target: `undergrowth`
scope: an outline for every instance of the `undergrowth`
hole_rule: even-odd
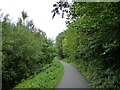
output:
[[[91,84],[93,88],[109,88],[116,89],[120,88],[119,86],[120,82],[119,77],[120,79],[120,75],[118,74],[118,70],[114,70],[113,72],[112,67],[105,69],[104,69],[100,66],[99,62],[95,61],[97,60],[91,61],[83,60],[79,60],[79,61],[78,63],[76,59],[76,61],[72,61],[68,59],[65,59],[63,60],[71,64],[77,68],[80,72]],[[96,66],[95,63],[98,63]]]
[[[26,80],[18,84],[14,89],[19,88],[54,88],[55,86],[61,78],[63,73],[63,66],[58,60],[54,60],[52,63],[47,66],[48,68],[44,71],[40,73],[39,74],[34,76],[33,78],[29,78]]]

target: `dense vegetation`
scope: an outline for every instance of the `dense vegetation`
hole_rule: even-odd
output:
[[[3,89],[9,89],[13,87],[22,80],[25,79],[42,71],[42,67],[46,65],[51,63],[55,55],[55,49],[54,49],[52,40],[48,39],[45,34],[42,30],[36,28],[32,20],[28,20],[27,17],[28,19],[27,13],[23,11],[22,14],[22,18],[19,18],[17,23],[16,24],[9,20],[8,15],[1,17],[0,21],[2,24],[2,81]]]
[[[52,63],[47,65],[43,67],[44,70],[37,75],[36,74],[33,78],[29,78],[26,80],[17,85],[14,89],[19,88],[41,88],[39,89],[48,88],[54,88],[55,86],[61,78],[61,77],[63,73],[63,66],[60,62],[59,60],[58,62],[57,58],[55,61],[54,59]]]
[[[9,20],[8,15],[0,15],[0,30],[2,27],[2,43],[0,41],[0,45],[2,44],[2,49],[0,52],[0,56],[2,50],[2,81],[3,89],[10,89],[15,86],[18,88],[24,87],[28,88],[34,87],[45,88],[54,87],[57,82],[56,82],[61,76],[63,68],[59,62],[53,60],[56,54],[56,49],[57,47],[57,52],[60,58],[67,58],[66,60],[70,62],[74,62],[75,66],[79,68],[81,73],[88,78],[88,79],[95,88],[120,88],[120,73],[119,75],[120,69],[120,37],[119,39],[120,33],[120,3],[88,3],[74,2],[72,6],[69,6],[67,2],[61,3],[63,2],[58,2],[58,5],[54,4],[55,9],[53,11],[53,19],[56,14],[59,14],[59,9],[62,10],[62,17],[64,17],[64,12],[68,13],[68,17],[66,22],[68,29],[58,35],[56,39],[56,48],[54,47],[52,40],[48,39],[45,34],[42,30],[36,28],[32,20],[27,20],[28,16],[26,12],[22,11],[22,18],[19,18],[17,23],[13,23]],[[69,10],[65,9],[69,7]],[[25,81],[23,80],[28,79]],[[1,63],[0,66],[1,68]]]
[[[120,73],[119,75],[120,69],[120,20],[120,4],[119,2],[109,3],[111,2],[103,3],[88,3],[74,2],[72,7],[70,7],[71,16],[70,14],[67,23],[66,21],[68,29],[65,31],[59,34],[56,39],[56,44],[58,55],[62,58],[67,58],[71,61],[76,63],[76,64],[80,69],[81,73],[82,73],[87,77],[94,87],[101,88],[120,88]]]

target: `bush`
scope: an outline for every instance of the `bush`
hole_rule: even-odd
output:
[[[32,75],[36,74],[40,72],[42,67],[47,64],[51,63],[55,55],[54,54],[55,50],[53,48],[53,43],[49,38],[48,40],[44,32],[38,29],[34,28],[31,31],[31,28],[28,28],[30,27],[23,24],[18,24],[20,23],[19,21],[16,25],[12,23],[7,19],[6,18],[8,17],[4,17],[4,19],[2,22],[2,43],[3,41],[2,50],[3,57],[2,64],[2,71],[3,75],[2,79],[3,83],[3,89],[9,89],[16,85],[18,83],[23,79],[25,79]]]
[[[63,73],[63,65],[59,62],[61,61],[54,60],[53,63],[47,65],[47,69],[45,66],[44,71],[40,72],[39,74],[34,76],[34,77],[29,79],[29,78],[26,80],[18,84],[14,89],[21,88],[54,88],[55,86],[61,78],[61,77]]]

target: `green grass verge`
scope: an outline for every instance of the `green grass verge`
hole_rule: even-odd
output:
[[[20,83],[14,88],[12,89],[21,88],[54,88],[58,82],[61,78],[63,73],[63,65],[59,62],[61,61],[55,60],[54,59],[53,63],[49,64],[49,68],[48,68],[44,71],[40,73],[37,75],[36,75],[32,78],[31,79],[29,78],[26,80]]]

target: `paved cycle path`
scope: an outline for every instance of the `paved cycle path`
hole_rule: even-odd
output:
[[[56,87],[57,88],[90,88],[88,89],[92,88],[88,82],[86,81],[82,75],[80,75],[79,71],[74,67],[71,65],[63,61],[60,62],[63,64],[64,68],[64,72],[63,76],[61,80]]]

